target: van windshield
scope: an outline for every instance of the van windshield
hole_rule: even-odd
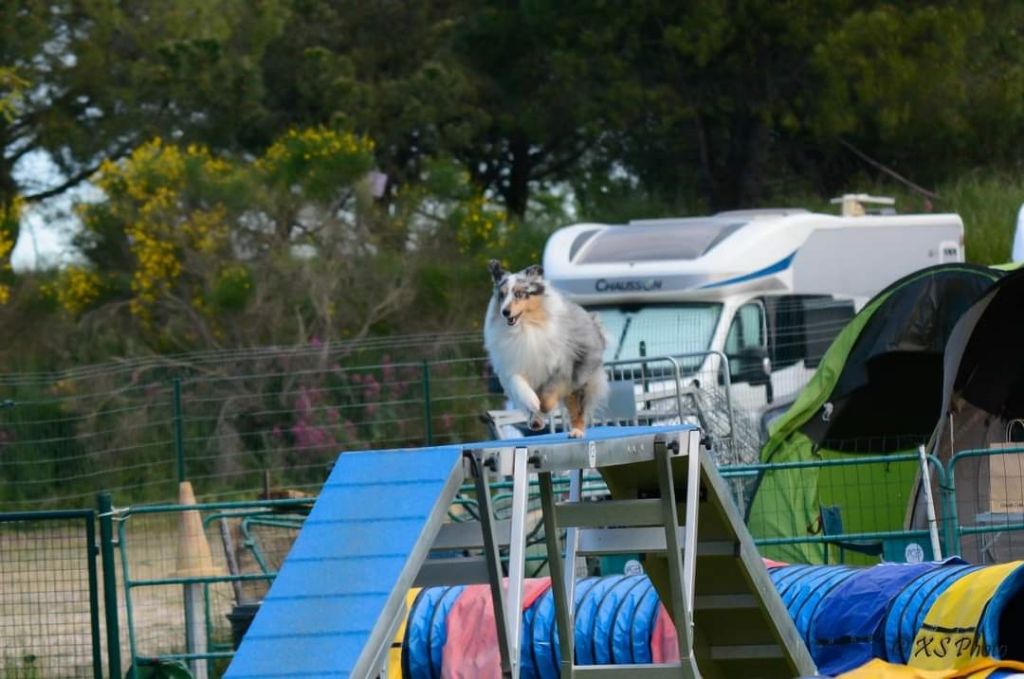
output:
[[[708,350],[722,307],[721,303],[685,303],[681,304],[601,306],[589,308],[600,316],[608,337],[608,344],[604,357],[605,361],[633,359],[643,356],[661,356],[703,352]],[[683,361],[682,366],[688,370],[697,369],[704,357],[695,357]]]

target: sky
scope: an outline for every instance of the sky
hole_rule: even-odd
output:
[[[18,241],[12,253],[12,266],[19,271],[40,268],[71,260],[71,238],[75,225],[71,219],[56,217],[49,217],[44,213],[50,210],[33,209],[23,218]]]
[[[96,194],[96,189],[87,183],[58,197],[30,207],[23,216],[18,240],[12,253],[12,266],[19,271],[28,269],[43,268],[75,260],[71,240],[79,225],[71,210],[75,201],[85,199]],[[61,175],[54,165],[44,153],[31,153],[22,158],[15,169],[15,177],[21,187],[25,187],[25,193],[32,193],[57,184],[61,181]]]

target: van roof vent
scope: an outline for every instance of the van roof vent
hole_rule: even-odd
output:
[[[690,260],[699,258],[748,222],[714,218],[694,218],[689,219],[655,220],[633,221],[627,226],[608,227],[589,240],[580,252],[578,262],[590,264],[605,263],[680,260]]]
[[[863,216],[867,214],[895,214],[895,199],[891,197],[877,196],[863,194],[847,194],[831,199],[830,204],[840,204],[840,216],[849,217]]]

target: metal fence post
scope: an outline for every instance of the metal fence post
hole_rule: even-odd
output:
[[[112,498],[108,492],[98,494],[98,503],[100,526],[100,546],[102,565],[108,660],[108,675],[114,679],[122,676],[120,656],[116,572],[113,547],[114,543],[112,504]]]
[[[179,483],[186,480],[186,471],[184,455],[183,430],[183,414],[181,390],[181,378],[173,378],[174,441],[177,463],[177,470]]]
[[[427,445],[433,445],[431,404],[430,381],[430,367],[427,360],[422,360],[422,378],[423,390],[424,412],[424,424],[426,440]]]
[[[87,567],[89,586],[90,614],[90,627],[92,639],[92,650],[94,673],[95,679],[102,679],[101,643],[100,639],[98,579],[96,560],[98,553],[96,537],[95,514],[91,510],[85,520],[87,550],[88,554]]]

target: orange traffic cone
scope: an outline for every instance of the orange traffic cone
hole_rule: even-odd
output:
[[[176,577],[207,577],[224,575],[223,569],[214,565],[209,544],[203,529],[202,519],[199,511],[182,511],[180,522]],[[190,482],[184,481],[179,484],[179,505],[196,505],[194,492]]]

